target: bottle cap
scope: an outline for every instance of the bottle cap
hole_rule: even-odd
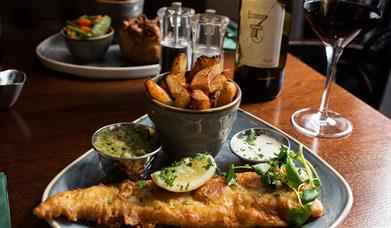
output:
[[[175,11],[177,12],[181,10],[182,4],[181,2],[172,2],[171,4],[171,8]]]
[[[205,12],[205,14],[210,15],[214,15],[216,12],[216,10],[212,9],[206,9]]]

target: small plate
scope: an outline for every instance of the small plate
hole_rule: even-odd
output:
[[[230,143],[230,148],[233,153],[243,160],[253,163],[268,162],[271,158],[275,158],[279,152],[282,145],[284,145],[289,151],[290,147],[290,143],[287,137],[281,133],[271,129],[263,128],[250,128],[241,131],[237,133],[231,138]]]
[[[319,199],[324,205],[324,215],[316,219],[308,221],[304,226],[308,228],[329,227],[338,227],[344,221],[351,209],[353,201],[353,197],[352,192],[348,184],[341,175],[322,159],[308,148],[304,146],[303,153],[307,160],[315,166],[322,182],[321,189],[321,193]],[[43,202],[50,196],[59,192],[72,190],[78,188],[84,188],[101,183],[109,183],[108,178],[100,167],[99,158],[95,151],[92,149],[82,155],[65,168],[57,175],[53,179],[46,188],[42,197]],[[222,148],[215,158],[218,168],[218,172],[223,172],[227,170],[230,164],[241,165],[246,164],[231,152],[228,145],[231,137],[238,132],[250,128],[266,128],[281,132],[289,139],[292,150],[297,151],[300,143],[295,139],[266,122],[251,114],[239,109],[237,114],[237,118],[228,139],[224,144]],[[47,221],[51,226],[57,228],[78,228],[95,227],[93,223],[89,223],[81,221],[77,222],[66,221],[63,217],[58,219]],[[158,169],[167,164],[169,157],[161,150],[156,158],[151,171]],[[153,126],[152,121],[145,115],[134,121],[136,123]]]
[[[112,44],[109,48],[104,58],[98,62],[84,65],[75,63],[60,33],[56,33],[43,41],[36,47],[36,53],[41,62],[50,69],[79,76],[84,78],[97,79],[102,79],[106,80],[111,79],[132,79],[143,78],[157,75],[159,70],[159,64],[144,65],[136,66],[130,66],[122,57],[119,46],[116,44]]]

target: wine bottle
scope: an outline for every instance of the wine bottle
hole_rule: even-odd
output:
[[[244,99],[252,101],[265,101],[274,99],[279,95],[283,85],[284,77],[284,72],[291,24],[292,0],[241,0],[240,7],[239,31],[235,59],[235,80],[241,87]]]

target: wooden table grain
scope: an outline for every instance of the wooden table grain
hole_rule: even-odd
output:
[[[19,99],[13,108],[0,113],[0,170],[6,173],[8,181],[8,189],[13,227],[48,227],[45,222],[32,216],[32,209],[40,202],[43,191],[52,178],[67,165],[85,152],[90,148],[90,137],[95,130],[104,125],[115,122],[131,121],[146,113],[146,106],[143,94],[143,80],[101,81],[83,79],[78,77],[49,70],[40,63],[35,54],[35,48],[38,43],[54,32],[54,28],[40,28],[20,29],[4,26],[3,30],[2,45],[5,53],[4,68],[15,68],[25,71],[27,75],[27,81]],[[330,101],[330,108],[344,115],[353,122],[353,133],[345,138],[337,139],[327,139],[309,138],[298,133],[290,123],[290,117],[294,111],[307,107],[318,107],[324,83],[324,77],[296,58],[289,56],[287,62],[285,83],[281,95],[275,100],[262,103],[242,103],[241,108],[265,120],[294,137],[309,147],[342,174],[352,188],[354,200],[352,209],[342,227],[391,227],[391,120],[364,103],[337,85],[332,86]],[[225,62],[228,68],[233,68],[233,53],[228,53]]]

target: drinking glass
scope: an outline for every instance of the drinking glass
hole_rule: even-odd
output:
[[[328,109],[330,89],[336,70],[336,65],[344,47],[345,47],[358,35],[366,32],[376,25],[382,16],[382,13],[385,7],[386,0],[304,0],[303,6],[305,18],[311,27],[319,37],[325,46],[327,61],[327,70],[325,86],[323,90],[321,101],[320,108],[307,108],[296,111],[291,117],[291,121],[294,127],[300,132],[306,135],[314,137],[335,138],[346,136],[352,132],[352,123],[347,119],[338,113]]]

